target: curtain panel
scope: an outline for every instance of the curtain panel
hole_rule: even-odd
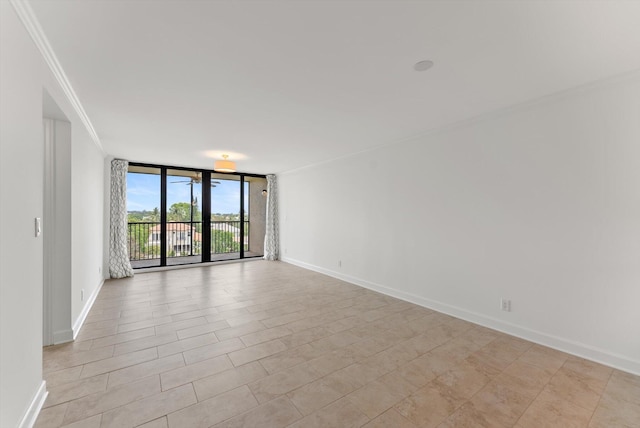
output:
[[[279,234],[278,225],[277,180],[275,175],[267,175],[267,191],[266,214],[266,231],[264,245],[264,260],[278,260],[279,256]]]
[[[128,162],[124,160],[114,159],[111,163],[110,209],[110,248],[109,271],[111,278],[117,278],[132,277],[134,273],[130,262],[127,241],[127,223],[126,190],[127,182]]]

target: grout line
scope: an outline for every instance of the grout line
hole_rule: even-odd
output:
[[[595,406],[589,420],[588,426],[590,426],[596,411],[600,405],[601,401],[607,390],[610,381],[613,376],[615,369],[612,369],[610,373],[604,388],[602,392],[599,397],[598,402]]]

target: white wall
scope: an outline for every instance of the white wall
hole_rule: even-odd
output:
[[[46,232],[43,236],[44,246],[44,304],[51,303],[44,309],[45,325],[50,331],[45,327],[44,345],[49,345],[67,342],[73,339],[71,302],[72,264],[71,246],[72,230],[71,195],[71,149],[72,129],[71,122],[46,118],[47,114],[45,106],[44,132],[45,158],[44,172],[45,176],[44,185],[45,198],[44,202],[43,227]],[[49,95],[45,92],[44,104],[51,103]]]
[[[42,70],[40,56],[7,2],[1,1],[0,6],[0,217],[0,427],[16,427],[26,411],[42,382],[42,238],[34,237],[34,217],[43,217],[43,172],[42,86],[39,82]]]
[[[103,185],[104,163],[104,155],[93,143],[83,127],[79,126],[74,127],[72,137],[72,223],[72,290],[71,295],[74,338],[78,333],[79,329],[104,280],[103,257],[103,206],[104,190]],[[84,300],[81,300],[81,290],[84,290]]]
[[[283,259],[501,330],[640,374],[640,198],[640,74],[572,91],[463,124],[412,141],[294,171],[280,175],[281,226]],[[501,312],[499,305],[501,296],[512,300],[512,312]],[[387,162],[395,159],[401,168],[387,168]]]
[[[0,260],[0,427],[16,427],[34,406],[42,384],[43,240],[34,236],[34,217],[43,217],[43,171],[44,157],[43,128],[43,88],[47,91],[71,123],[71,170],[72,238],[71,295],[72,321],[77,324],[90,295],[102,284],[102,276],[97,269],[102,265],[103,157],[101,151],[94,143],[11,6],[6,0],[0,0]],[[79,289],[85,287],[85,301],[81,303]]]

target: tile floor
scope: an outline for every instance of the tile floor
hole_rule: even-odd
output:
[[[252,261],[241,263],[141,274],[130,279],[106,281],[75,343],[45,348],[43,364],[49,395],[36,427],[297,427],[640,427],[640,378],[321,275],[280,262]]]

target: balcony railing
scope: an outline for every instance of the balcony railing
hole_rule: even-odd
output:
[[[166,237],[167,258],[198,256],[202,254],[202,245],[203,235],[201,222],[167,222],[166,227]],[[129,222],[128,227],[128,241],[130,261],[161,259],[161,240],[162,226],[160,222]],[[241,243],[240,228],[240,221],[211,221],[210,235],[211,239],[211,254],[225,254],[239,252]],[[245,232],[244,251],[249,251],[249,221],[244,221]]]

